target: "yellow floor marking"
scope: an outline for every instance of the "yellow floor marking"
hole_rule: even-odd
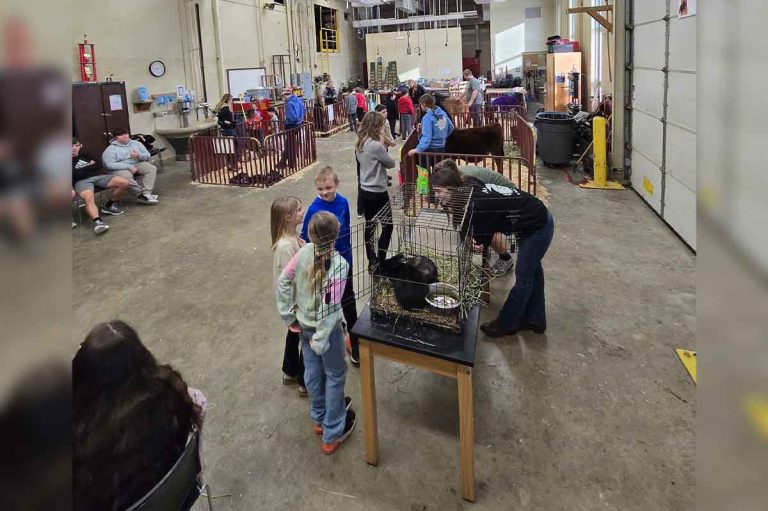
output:
[[[578,185],[582,188],[595,189],[618,190],[624,190],[625,188],[620,183],[613,181],[607,181],[606,186],[599,186],[592,180],[588,180],[587,184],[586,182]]]
[[[689,374],[695,385],[697,382],[697,366],[696,353],[697,352],[683,349],[674,349],[680,359],[683,365]]]

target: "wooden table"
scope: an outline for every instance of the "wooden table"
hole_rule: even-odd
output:
[[[458,388],[460,444],[461,458],[461,476],[463,488],[463,498],[471,502],[475,501],[472,369],[474,363],[479,315],[479,305],[472,309],[460,333],[453,333],[426,326],[400,322],[396,325],[372,321],[370,308],[367,304],[351,332],[360,337],[360,370],[365,456],[367,463],[375,466],[378,462],[378,432],[374,361],[375,357],[384,358],[456,379]]]

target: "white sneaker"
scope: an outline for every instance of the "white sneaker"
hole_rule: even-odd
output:
[[[510,259],[505,261],[506,260],[498,259],[496,262],[490,269],[492,276],[500,276],[505,274],[509,271],[514,267],[514,261],[510,256]]]
[[[151,205],[155,205],[159,203],[157,197],[150,194],[143,194],[139,196],[138,195],[137,199],[137,203],[142,204]]]
[[[97,234],[101,234],[105,232],[109,229],[109,226],[104,222],[100,220],[96,220],[94,224],[94,233]]]

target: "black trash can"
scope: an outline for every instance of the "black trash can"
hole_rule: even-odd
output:
[[[538,152],[542,161],[547,165],[564,165],[570,163],[573,154],[574,142],[574,120],[569,114],[562,112],[539,112],[535,118],[535,125],[538,131],[537,142]]]

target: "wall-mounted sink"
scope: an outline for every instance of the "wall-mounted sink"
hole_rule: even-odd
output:
[[[193,135],[211,129],[217,125],[217,119],[210,119],[185,127],[156,127],[154,132],[167,138],[169,142],[176,152],[176,161],[187,161],[190,159],[189,144],[189,138]]]

